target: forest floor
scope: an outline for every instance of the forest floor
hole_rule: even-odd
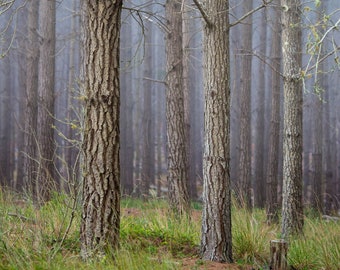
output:
[[[241,270],[260,270],[268,269],[269,253],[269,241],[279,237],[279,225],[266,225],[265,211],[256,208],[251,212],[241,208],[233,207],[232,214],[233,253],[234,263],[230,264],[202,261],[199,257],[199,249],[201,225],[201,205],[197,203],[192,205],[193,208],[190,219],[183,219],[179,220],[171,216],[168,205],[166,200],[158,199],[143,200],[131,198],[122,199],[121,211],[120,249],[114,253],[115,259],[110,256],[104,256],[97,260],[85,262],[80,259],[80,241],[79,232],[81,217],[81,206],[78,201],[75,205],[71,196],[56,194],[54,198],[39,209],[35,208],[29,200],[20,198],[16,195],[6,194],[0,191],[0,269],[37,269],[60,270],[66,269],[85,270],[95,269],[100,270],[112,269],[123,270],[214,270],[222,269]],[[304,237],[292,240],[289,247],[288,262],[296,269],[321,270],[319,269],[340,270],[340,222],[336,222],[324,220],[319,216],[306,211]]]
[[[183,270],[227,270],[225,269],[232,270],[252,270],[256,269],[249,265],[242,265],[226,263],[221,263],[209,261],[204,261],[199,258],[198,248],[188,247],[186,252],[189,257],[182,258],[176,260],[179,260],[179,268]],[[143,218],[143,211],[138,208],[123,208],[123,216],[130,216],[136,218]],[[194,222],[200,222],[201,218],[201,211],[197,210],[192,210],[191,217]]]

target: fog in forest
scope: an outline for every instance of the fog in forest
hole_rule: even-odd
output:
[[[41,149],[38,130],[45,122],[35,121],[36,128],[28,125],[33,112],[36,120],[40,111],[47,111],[51,121],[42,131],[52,129],[53,137],[48,144],[53,146],[53,175],[51,185],[57,190],[78,195],[82,181],[82,165],[81,144],[84,127],[84,106],[86,99],[82,85],[82,39],[81,0],[66,0],[56,2],[55,37],[49,41],[55,43],[55,53],[48,62],[54,71],[43,78],[39,77],[39,59],[32,65],[33,58],[40,57],[32,51],[42,43],[40,18],[32,16],[28,1],[17,0],[11,6],[0,1],[0,173],[1,187],[24,193],[29,198],[37,188],[29,182],[44,170],[39,159]],[[283,97],[280,33],[278,17],[275,4],[271,4],[232,26],[230,34],[230,84],[231,88],[230,153],[232,191],[236,198],[243,192],[241,183],[246,177],[250,182],[251,205],[264,208],[266,204],[266,187],[270,176],[277,179],[278,203],[281,199],[283,166],[282,161]],[[122,13],[120,49],[120,149],[121,187],[123,196],[168,196],[167,174],[166,91],[166,61],[165,38],[168,32],[164,11],[164,1],[125,1]],[[340,97],[339,54],[340,34],[339,30],[340,4],[338,0],[308,1],[303,5],[302,25],[303,99],[303,183],[304,205],[317,205],[326,213],[336,213],[340,208]],[[193,3],[182,7],[183,17],[183,60],[184,79],[187,91],[185,93],[186,131],[188,138],[188,179],[189,195],[192,200],[202,201],[202,168],[204,137],[204,92],[203,88],[204,68],[202,60],[202,17]],[[241,1],[231,0],[229,15],[231,23],[238,21],[243,15],[261,5],[262,1]],[[40,81],[49,80],[54,76],[51,108],[36,90]],[[278,160],[275,171],[269,170],[271,151],[276,152]],[[28,136],[36,144],[34,157],[28,153]],[[29,174],[26,169],[30,161],[36,164],[37,169]],[[272,139],[277,139],[278,145],[277,151],[269,148]],[[277,116],[273,115],[273,105],[278,112]],[[31,111],[32,102],[36,104]]]

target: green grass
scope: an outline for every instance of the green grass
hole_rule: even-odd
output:
[[[80,208],[74,209],[72,199],[68,196],[55,194],[54,198],[48,203],[38,210],[28,201],[23,201],[13,194],[0,192],[0,269],[120,269],[124,270],[135,269],[181,269],[182,258],[198,257],[201,225],[200,220],[200,210],[195,210],[191,219],[176,220],[170,213],[166,201],[157,199],[145,200],[126,198],[122,200],[121,237],[120,249],[114,254],[115,260],[110,256],[104,256],[94,261],[84,263],[79,256],[79,242]],[[305,218],[305,234],[304,238],[292,240],[289,247],[289,263],[296,269],[340,269],[340,222],[326,222],[317,217],[309,217]],[[256,269],[264,269],[269,260],[269,242],[279,234],[279,226],[267,226],[264,210],[255,210],[251,212],[234,207],[232,213],[233,251],[235,261],[240,265],[251,265]],[[195,203],[195,209],[201,209],[201,205]],[[193,267],[199,269],[199,259]]]

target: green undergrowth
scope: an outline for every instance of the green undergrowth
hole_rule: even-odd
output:
[[[79,255],[80,251],[79,233],[80,221],[80,202],[75,203],[70,196],[55,194],[52,200],[39,209],[35,208],[30,200],[20,198],[8,192],[0,194],[0,269],[120,269],[124,270],[135,269],[181,269],[183,259],[194,258],[198,259],[201,227],[201,207],[200,203],[195,203],[191,218],[176,219],[170,212],[166,200],[155,199],[143,200],[132,198],[123,198],[121,205],[121,222],[120,249],[112,256],[104,256],[94,261],[86,262],[82,261]],[[317,217],[305,217],[305,234],[304,238],[292,240],[289,246],[289,263],[296,269],[340,269],[340,223],[324,221]],[[265,221],[265,214],[263,210],[255,210],[251,212],[234,207],[232,214],[233,251],[234,259],[240,266],[247,265],[252,265],[254,269],[268,269],[269,253],[269,241],[276,238],[279,233],[279,225],[268,226]]]

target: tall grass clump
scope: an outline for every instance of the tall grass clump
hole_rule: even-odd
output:
[[[245,208],[233,207],[232,217],[233,225],[232,223],[233,249],[235,261],[261,267],[269,262],[269,241],[274,238],[274,237],[277,232],[277,228],[273,226],[269,226],[265,223],[266,219],[264,211],[262,210],[255,209],[251,212]]]
[[[288,260],[290,265],[297,269],[320,270],[318,269],[336,270],[340,270],[340,222],[328,221],[317,218],[313,218],[305,217],[305,232],[304,236],[292,240],[289,247],[288,254]]]

